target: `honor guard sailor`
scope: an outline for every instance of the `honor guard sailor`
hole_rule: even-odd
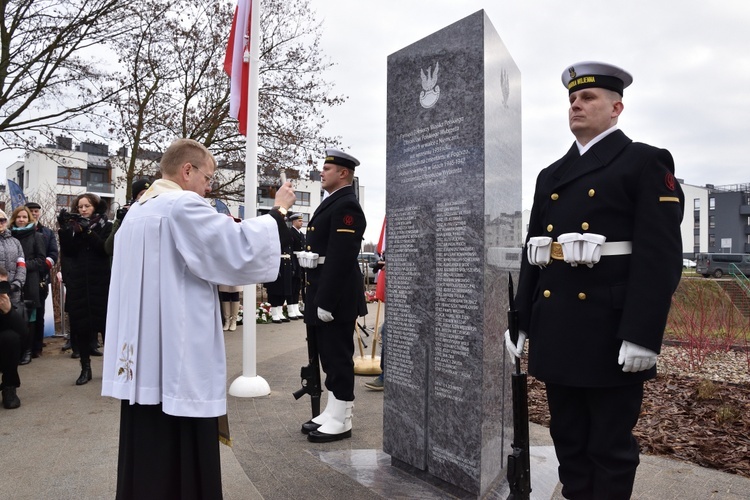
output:
[[[323,200],[308,223],[305,252],[299,262],[306,268],[306,297],[304,317],[308,334],[308,342],[317,342],[321,366],[326,376],[325,385],[329,392],[326,408],[322,413],[303,425],[302,430],[311,442],[324,442],[340,440],[351,436],[354,393],[353,333],[356,319],[366,314],[363,279],[357,260],[367,222],[352,185],[355,169],[360,163],[356,158],[339,150],[327,149],[321,176],[321,185],[326,193]]]
[[[565,69],[561,79],[569,94],[569,127],[577,140],[563,157],[539,173],[537,180],[516,299],[521,333],[515,345],[506,333],[506,345],[512,354],[522,354],[526,337],[529,341],[529,373],[545,383],[550,413],[550,430],[560,465],[559,472],[563,496],[575,499],[630,499],[639,458],[639,448],[632,432],[640,413],[644,381],[654,377],[671,299],[681,277],[682,242],[680,228],[685,197],[674,175],[674,162],[669,151],[632,141],[616,126],[623,109],[623,92],[634,80],[628,72],[609,64],[583,61]]]

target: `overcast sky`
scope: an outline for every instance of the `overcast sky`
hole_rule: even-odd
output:
[[[373,3],[360,0],[312,0],[317,19],[324,22],[323,50],[336,66],[325,77],[335,83],[335,92],[349,97],[345,104],[328,112],[327,134],[341,136],[346,149],[363,162],[357,172],[365,189],[365,211],[369,222],[365,241],[377,241],[385,211],[386,106],[387,56],[483,8],[520,69],[522,82],[523,122],[523,208],[530,208],[536,174],[565,153],[574,140],[567,126],[567,94],[559,76],[568,65],[585,60],[603,60],[620,66],[634,74],[634,84],[625,91],[625,110],[618,121],[622,130],[634,140],[670,149],[676,161],[676,176],[693,185],[750,183],[750,116],[750,1],[746,0],[631,0],[626,2],[538,0],[382,0]],[[0,178],[15,157],[1,154]]]
[[[368,221],[365,241],[377,241],[385,212],[386,104],[387,56],[483,8],[520,69],[522,82],[523,124],[523,208],[530,208],[537,173],[564,154],[574,140],[567,123],[567,92],[559,79],[563,70],[573,63],[586,60],[600,60],[619,65],[633,74],[634,82],[625,92],[625,109],[618,122],[621,129],[634,140],[669,149],[675,158],[677,177],[692,185],[750,183],[750,1],[744,0],[713,2],[690,0],[631,0],[626,2],[537,0],[489,0],[382,0],[374,3],[357,0],[316,0],[311,2],[319,20],[324,21],[323,51],[338,65],[326,75],[335,83],[337,92],[349,96],[347,103],[327,113],[327,133],[341,136],[347,149],[363,163],[356,171],[366,188],[365,210]]]

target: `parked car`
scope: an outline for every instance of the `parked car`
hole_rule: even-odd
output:
[[[696,272],[706,277],[712,276],[716,278],[720,278],[725,275],[740,272],[746,275],[750,274],[750,254],[724,253],[699,253],[697,259]]]
[[[683,259],[683,269],[691,269],[696,267],[696,262],[692,260],[688,259]]]
[[[368,252],[364,252],[359,254],[358,259],[360,266],[361,271],[366,280],[367,283],[372,284],[376,283],[377,274],[373,271],[372,264],[377,263],[379,259],[376,253]]]

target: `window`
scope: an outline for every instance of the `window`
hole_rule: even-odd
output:
[[[58,194],[56,202],[57,204],[57,212],[64,208],[69,211],[73,201],[77,196],[75,195],[66,195]]]
[[[715,220],[715,215],[709,215],[708,219],[709,221],[708,225],[709,229],[713,229],[716,227]]]
[[[695,234],[694,237],[694,247],[699,247],[700,243],[700,236],[699,234]]]
[[[79,186],[83,185],[83,177],[81,169],[58,166],[57,171],[57,183],[64,185],[72,185]]]
[[[95,183],[106,183],[109,181],[108,176],[108,170],[103,169],[88,168],[88,181]]]
[[[694,212],[694,228],[696,229],[700,228],[700,213],[698,212]]]
[[[711,197],[710,199],[709,197],[709,210],[715,210],[715,198]]]
[[[295,193],[297,197],[295,201],[295,205],[304,206],[310,206],[310,194],[311,193],[307,192],[296,191]]]
[[[716,239],[714,234],[709,234],[708,237],[708,244],[709,248],[715,248],[716,244]]]
[[[700,208],[700,198],[695,198],[694,201],[694,210],[699,210]]]

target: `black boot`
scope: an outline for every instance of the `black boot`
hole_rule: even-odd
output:
[[[20,362],[19,360],[19,365],[25,365],[30,363],[32,358],[31,350],[26,350],[21,357]]]
[[[5,409],[14,409],[20,407],[21,402],[16,393],[16,387],[2,387],[2,403]]]
[[[90,362],[90,358],[80,358],[81,368],[81,373],[79,377],[76,381],[76,385],[85,385],[88,381],[92,380],[92,374]]]

